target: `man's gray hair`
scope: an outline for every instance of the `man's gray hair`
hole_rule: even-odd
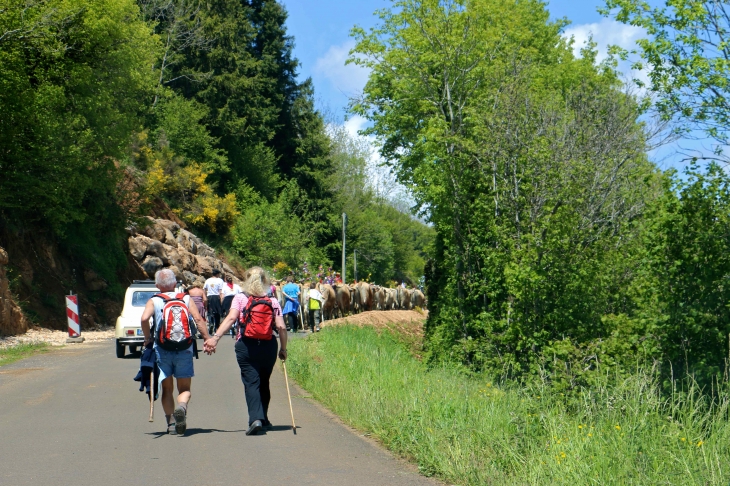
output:
[[[174,287],[177,283],[176,277],[173,271],[169,269],[163,269],[156,272],[155,277],[155,283],[158,288],[165,288]]]

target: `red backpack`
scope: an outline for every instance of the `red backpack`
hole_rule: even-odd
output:
[[[258,297],[250,296],[246,305],[240,314],[239,319],[241,329],[239,332],[239,340],[241,336],[255,339],[268,340],[272,340],[275,316],[271,300],[267,297]]]
[[[177,293],[174,298],[161,293],[153,296],[163,299],[164,305],[162,312],[162,321],[156,324],[157,329],[156,336],[157,344],[165,350],[173,351],[184,350],[190,347],[195,339],[194,334],[191,330],[189,310],[184,301],[184,293]]]

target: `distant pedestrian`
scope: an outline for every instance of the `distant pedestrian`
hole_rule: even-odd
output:
[[[324,301],[322,294],[317,290],[317,286],[315,282],[310,283],[308,310],[309,308],[309,321],[312,332],[320,331],[321,315],[321,311]]]
[[[203,320],[206,320],[206,313],[207,299],[206,292],[202,289],[203,285],[198,280],[187,291],[196,307],[197,310]]]
[[[141,324],[146,346],[154,342],[156,361],[160,371],[160,378],[162,390],[161,401],[166,416],[167,430],[169,434],[183,435],[186,430],[186,414],[191,395],[191,380],[194,375],[193,359],[195,334],[190,325],[190,316],[194,320],[198,331],[205,339],[210,339],[205,322],[199,314],[195,305],[190,305],[191,296],[180,293],[175,293],[176,281],[175,275],[169,268],[156,272],[155,281],[160,293],[150,298],[146,305],[141,318]],[[177,406],[175,408],[173,376],[176,380],[178,393]],[[153,318],[154,328],[150,330],[149,319]]]
[[[239,285],[233,283],[233,279],[231,275],[226,275],[226,282],[223,288],[223,293],[222,310],[221,319],[225,318],[228,314],[230,309],[233,298],[239,293],[241,293],[241,289]],[[231,334],[233,331],[231,329]]]
[[[211,326],[211,332],[215,332],[217,329],[223,316],[222,310],[223,290],[225,283],[220,277],[221,272],[217,269],[212,269],[212,277],[206,280],[203,288],[206,292],[208,304],[207,309]]]
[[[252,267],[246,273],[243,284],[243,292],[234,297],[229,314],[225,318],[216,334],[204,343],[204,349],[209,353],[215,352],[216,346],[222,335],[238,320],[240,324],[236,339],[235,350],[244,386],[249,417],[247,435],[257,434],[262,428],[271,426],[268,415],[268,409],[270,401],[270,378],[277,356],[277,341],[273,335],[274,325],[278,331],[282,347],[278,352],[278,356],[282,361],[287,359],[287,335],[281,308],[276,298],[267,297],[269,282],[266,272],[259,267]]]
[[[299,309],[299,302],[298,298],[300,293],[300,289],[298,285],[293,283],[293,277],[289,276],[287,279],[287,283],[282,289],[285,300],[283,311],[284,318],[291,332],[296,332],[298,327],[297,320],[297,313]]]

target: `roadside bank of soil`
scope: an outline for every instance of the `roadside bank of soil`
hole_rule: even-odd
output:
[[[388,311],[368,311],[341,318],[330,320],[322,323],[322,327],[342,325],[369,326],[379,330],[389,330],[401,341],[407,345],[413,355],[418,359],[422,358],[424,332],[424,325],[428,315],[428,310],[390,310]]]

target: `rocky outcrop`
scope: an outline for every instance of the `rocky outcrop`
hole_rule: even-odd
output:
[[[176,222],[164,219],[148,218],[147,224],[141,228],[132,227],[128,228],[129,237],[128,242],[130,254],[141,267],[149,278],[154,278],[155,273],[162,268],[170,268],[185,285],[193,285],[196,281],[201,282],[212,275],[213,269],[217,269],[226,274],[233,275],[236,282],[240,278],[239,274],[226,263],[217,258],[215,250],[201,241],[197,236],[182,227]]]
[[[8,252],[0,246],[0,335],[12,335],[25,333],[28,329],[29,323],[23,314],[21,309],[15,301],[10,291],[6,268],[9,262]]]

